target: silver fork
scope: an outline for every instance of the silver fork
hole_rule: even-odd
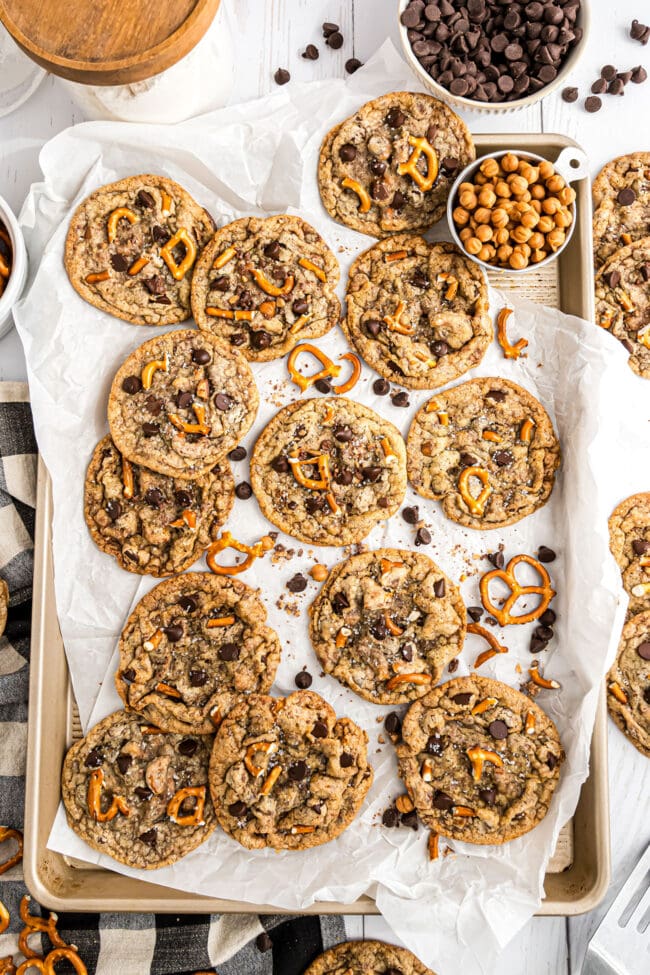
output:
[[[589,944],[580,975],[648,975],[650,971],[650,845],[645,852],[632,872],[597,929]]]

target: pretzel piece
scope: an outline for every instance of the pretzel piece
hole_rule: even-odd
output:
[[[160,250],[160,256],[165,262],[173,278],[177,281],[182,280],[194,263],[197,253],[196,245],[185,228],[180,228]],[[185,254],[179,265],[175,262],[172,251],[179,244],[183,245],[185,249]]]
[[[221,536],[212,543],[206,552],[206,559],[208,566],[212,572],[218,575],[236,575],[248,569],[253,563],[256,558],[261,557],[274,546],[273,540],[268,536],[264,536],[258,542],[251,546],[246,545],[236,540],[229,531],[224,531]],[[220,565],[216,560],[216,555],[227,547],[246,555],[246,559],[242,563],[229,566]]]
[[[156,371],[161,371],[168,372],[169,368],[169,357],[166,353],[164,358],[159,360],[152,360],[146,363],[141,372],[141,380],[144,391],[152,387],[153,377]]]
[[[88,975],[86,966],[74,948],[71,946],[53,949],[45,958],[45,975],[56,975],[54,965],[65,958],[72,966],[78,975]]]
[[[130,810],[123,796],[114,796],[111,803],[106,812],[101,812],[101,792],[104,779],[104,774],[103,769],[99,768],[92,771],[90,777],[87,794],[87,803],[89,813],[94,820],[101,823],[109,822],[119,813],[126,817],[130,815]]]
[[[485,509],[485,505],[493,490],[489,482],[489,472],[483,468],[476,466],[471,466],[463,469],[458,480],[458,490],[463,500],[469,509],[471,514],[476,515],[483,516]],[[477,478],[482,483],[482,488],[478,496],[474,497],[470,492],[469,487],[469,481],[471,477]]]
[[[23,854],[23,835],[19,830],[4,826],[0,826],[0,844],[8,840],[13,839],[17,842],[18,846],[16,853],[0,864],[0,875],[5,873],[22,860]]]
[[[369,211],[372,205],[370,196],[365,188],[357,181],[349,177],[346,177],[342,180],[341,185],[344,189],[348,189],[356,194],[360,201],[358,209],[360,213],[365,213]]]
[[[503,761],[500,755],[494,751],[477,746],[473,746],[466,750],[472,766],[473,781],[478,783],[481,779],[484,765],[487,762],[499,768],[503,768]]]
[[[206,796],[206,786],[198,786],[196,787],[186,787],[179,789],[169,801],[167,808],[167,815],[173,822],[180,826],[196,826],[203,825],[203,814]],[[196,800],[194,810],[190,813],[184,814],[180,814],[180,807],[184,800],[190,797],[195,797]]]
[[[7,929],[9,925],[10,921],[10,916],[9,912],[6,907],[2,901],[0,901],[0,934],[3,934]]]
[[[263,741],[254,743],[248,746],[244,758],[244,763],[251,776],[258,777],[264,772],[264,767],[257,764],[254,757],[258,754],[270,755],[277,751],[277,743],[270,741]]]
[[[108,270],[104,270],[104,271],[92,273],[86,276],[85,281],[88,284],[93,284],[102,282],[108,280],[110,277],[110,273]]]
[[[386,682],[386,690],[393,690],[401,684],[404,683],[411,683],[417,685],[427,685],[431,683],[432,679],[431,675],[422,673],[404,673],[396,675]]]
[[[132,225],[138,222],[139,218],[131,209],[124,207],[119,207],[111,212],[107,220],[107,232],[108,242],[111,243],[116,239],[118,225],[121,220],[126,219]]]
[[[257,285],[268,295],[275,297],[288,295],[294,287],[295,279],[293,275],[288,275],[281,286],[276,286],[269,281],[261,270],[249,265],[247,269],[253,277]]]
[[[497,338],[506,359],[517,359],[522,355],[523,351],[528,345],[528,341],[523,337],[512,345],[508,339],[506,329],[508,319],[513,312],[511,308],[503,308],[499,313],[497,319]]]
[[[561,684],[556,680],[544,678],[539,672],[539,666],[537,661],[533,661],[529,670],[529,675],[533,683],[542,688],[552,690],[557,690],[561,688]]]
[[[525,624],[538,619],[547,608],[556,594],[552,588],[549,573],[539,561],[525,553],[512,557],[505,569],[494,569],[483,575],[479,584],[481,600],[486,611],[495,617],[501,626],[512,624]],[[534,586],[523,586],[517,579],[515,573],[516,568],[521,562],[531,565],[540,576],[543,584]],[[499,579],[505,583],[511,591],[502,607],[495,606],[490,597],[489,586],[493,579]],[[540,595],[540,602],[536,608],[518,616],[513,616],[511,611],[520,597],[527,595]]]
[[[348,352],[341,355],[340,359],[352,362],[352,372],[347,381],[337,386],[332,386],[333,392],[337,395],[344,394],[348,392],[355,386],[359,379],[361,374],[361,364],[358,356],[353,353]]]
[[[398,165],[397,170],[399,175],[410,175],[421,191],[426,192],[432,189],[438,176],[439,168],[437,153],[426,138],[409,136],[408,142],[414,149],[406,162]],[[427,174],[423,175],[417,167],[417,163],[423,154],[427,162]]]
[[[403,300],[399,300],[397,307],[392,315],[384,316],[383,320],[389,330],[408,336],[414,334],[415,330],[413,326],[409,323],[404,324],[401,319],[406,310],[406,306]]]
[[[325,271],[306,258],[300,258],[297,263],[305,269],[311,271],[320,281],[324,283],[328,280]]]
[[[236,250],[233,246],[227,248],[219,255],[215,259],[212,265],[212,269],[219,269],[223,267],[228,263],[236,256]]]
[[[287,365],[291,381],[298,385],[302,393],[318,380],[328,377],[339,377],[342,367],[336,364],[317,347],[309,343],[303,343],[292,350],[287,361]],[[309,376],[305,376],[298,372],[296,365],[296,360],[303,353],[308,353],[320,362],[322,370]]]
[[[329,456],[325,454],[315,454],[307,458],[303,459],[289,456],[288,460],[294,477],[300,485],[311,490],[329,490],[331,479],[331,475],[329,465]],[[320,475],[319,479],[308,477],[302,472],[302,466],[317,466]]]
[[[480,624],[473,622],[467,625],[467,632],[475,634],[484,638],[491,648],[479,654],[474,663],[474,669],[478,668],[494,656],[498,654],[507,653],[508,648],[500,644],[492,633]],[[489,701],[494,699],[485,699]]]
[[[128,275],[133,276],[137,275],[143,268],[149,264],[149,259],[143,256],[138,257],[128,269]]]

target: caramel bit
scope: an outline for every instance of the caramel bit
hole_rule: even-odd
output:
[[[398,811],[403,814],[406,814],[413,811],[414,807],[413,801],[409,795],[406,793],[397,797],[395,804]]]
[[[369,195],[366,189],[357,181],[348,177],[346,177],[342,180],[341,185],[344,189],[348,189],[355,193],[359,199],[360,203],[358,208],[360,213],[367,213],[371,208],[372,203]]]
[[[509,342],[506,331],[507,322],[513,310],[509,308],[503,308],[499,313],[497,319],[497,335],[498,341],[503,350],[505,359],[516,359],[520,357],[525,349],[528,345],[528,341],[523,337],[513,344]]]
[[[321,564],[316,564],[309,570],[309,574],[315,581],[319,582],[323,582],[328,578],[329,572],[328,568]]]
[[[421,138],[410,136],[408,140],[413,150],[407,161],[398,165],[397,170],[399,175],[409,174],[422,192],[427,192],[433,187],[437,179],[439,167],[437,153],[426,138]],[[424,176],[418,168],[418,162],[421,156],[424,156],[427,162],[427,172]]]
[[[478,783],[481,779],[484,765],[486,762],[491,764],[498,768],[503,768],[503,760],[499,754],[491,750],[485,749],[479,746],[474,746],[466,750],[471,763],[474,782]]]
[[[511,624],[524,624],[537,619],[543,614],[556,594],[551,586],[549,574],[544,566],[536,559],[526,554],[520,554],[512,558],[504,569],[493,569],[481,578],[479,586],[482,603],[487,612],[493,615],[502,627]],[[542,581],[542,585],[532,586],[524,586],[516,578],[515,569],[521,563],[526,563],[536,570]],[[489,594],[489,584],[494,579],[499,579],[507,585],[511,592],[501,607],[495,606]],[[533,594],[541,597],[538,606],[529,612],[516,616],[511,615],[513,609],[519,597]]]
[[[99,768],[92,771],[89,780],[87,795],[88,812],[95,821],[103,823],[111,821],[119,813],[126,817],[130,816],[130,810],[124,798],[120,796],[113,796],[112,802],[104,813],[101,809],[101,794],[104,777],[103,769]]]
[[[196,787],[187,787],[179,789],[170,800],[167,806],[167,815],[173,822],[180,826],[196,826],[203,825],[203,814],[206,796],[206,786],[198,786]],[[196,798],[195,799],[194,811],[186,814],[181,814],[180,809],[185,800],[192,797]]]
[[[467,506],[471,514],[483,516],[485,510],[485,506],[492,492],[492,488],[489,482],[489,476],[488,471],[483,468],[476,466],[471,466],[463,469],[458,480],[458,487],[460,495]],[[483,486],[478,496],[474,497],[470,492],[469,483],[471,477],[474,477],[480,481]]]

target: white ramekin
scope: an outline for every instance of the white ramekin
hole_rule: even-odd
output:
[[[398,25],[400,38],[405,58],[422,85],[431,93],[455,110],[461,109],[489,114],[514,112],[531,106],[547,95],[566,83],[567,77],[575,68],[586,46],[590,27],[590,13],[588,0],[581,0],[581,5],[575,26],[582,27],[583,35],[579,43],[572,48],[554,80],[536,92],[515,100],[499,103],[481,102],[465,97],[456,96],[435,81],[421,65],[413,52],[407,34],[407,29],[401,22],[401,15],[410,0],[398,0]]]
[[[4,291],[0,299],[0,339],[11,329],[13,323],[11,316],[12,308],[21,296],[26,282],[28,265],[27,252],[23,236],[15,216],[5,199],[0,196],[0,219],[6,228],[11,241],[13,255],[11,273]]]

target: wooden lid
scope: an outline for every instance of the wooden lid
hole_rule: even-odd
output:
[[[50,72],[76,82],[98,85],[120,85],[144,80],[170,67],[191,51],[208,29],[218,9],[220,0],[157,0],[147,3],[142,0],[73,0],[69,4],[59,0],[0,0],[0,20],[26,54]]]

